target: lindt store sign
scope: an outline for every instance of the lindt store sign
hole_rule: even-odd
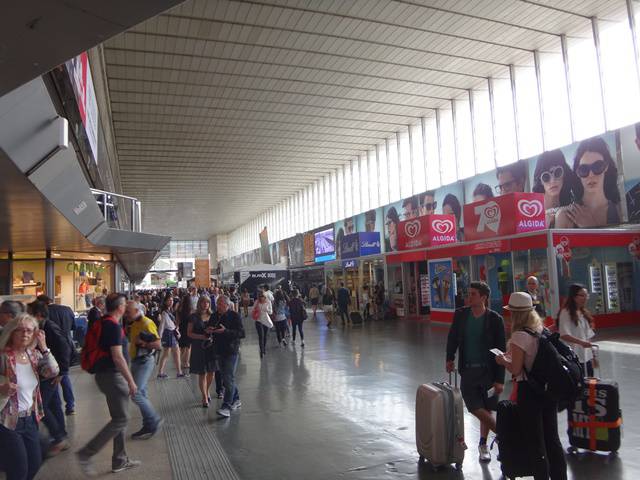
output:
[[[398,244],[399,250],[408,250],[424,248],[456,242],[457,238],[455,219],[455,215],[426,215],[412,219],[403,221],[398,224]]]
[[[465,240],[475,240],[496,237],[541,230],[546,228],[546,224],[544,204],[544,195],[540,193],[513,193],[469,204],[464,206],[465,229]]]

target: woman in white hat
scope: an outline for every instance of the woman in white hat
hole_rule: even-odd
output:
[[[496,357],[496,362],[507,369],[518,383],[517,405],[521,431],[526,433],[523,438],[524,446],[530,455],[535,480],[567,480],[567,469],[563,449],[559,438],[557,422],[557,404],[541,396],[533,390],[525,380],[526,370],[531,370],[538,350],[539,342],[537,335],[543,331],[543,324],[539,315],[535,312],[531,296],[523,292],[515,292],[510,295],[508,306],[503,307],[511,313],[512,333],[507,352]]]

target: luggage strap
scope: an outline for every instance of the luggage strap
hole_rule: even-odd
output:
[[[587,401],[587,405],[592,408],[590,410],[589,421],[585,422],[568,421],[570,428],[587,428],[589,436],[589,450],[596,450],[596,428],[604,428],[611,429],[620,427],[622,424],[622,419],[620,416],[616,421],[608,422],[602,422],[596,421],[595,410],[594,411],[595,404],[597,379],[590,378],[585,380],[587,381],[589,388],[589,393]]]

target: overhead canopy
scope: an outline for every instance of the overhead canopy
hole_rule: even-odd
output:
[[[185,0],[111,0],[107,1],[95,0],[22,0],[11,2],[5,2],[2,6],[2,29],[0,33],[0,96],[46,72],[82,52],[91,48],[118,33],[140,22],[180,3]]]
[[[486,87],[488,77],[508,79],[508,65],[533,66],[533,51],[560,53],[560,34],[582,38],[591,38],[590,16],[619,22],[626,14],[624,1],[578,0],[486,0],[468,3],[457,0],[344,0],[324,1],[293,0],[221,1],[191,0],[171,11],[150,20],[106,42],[104,50],[115,132],[125,193],[143,200],[145,225],[180,239],[201,239],[234,229],[323,176],[422,117],[433,117],[435,108],[451,106],[451,99],[466,95],[468,89]]]

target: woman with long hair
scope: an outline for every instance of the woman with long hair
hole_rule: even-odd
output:
[[[203,408],[208,408],[210,401],[210,388],[217,370],[214,351],[211,339],[211,334],[213,330],[212,319],[211,301],[209,296],[205,294],[199,297],[197,304],[196,311],[190,315],[187,328],[187,334],[192,340],[190,361],[191,367],[191,373],[198,374],[198,383],[202,398],[202,404]],[[220,376],[216,375],[216,391],[219,396],[222,389]]]
[[[159,371],[157,377],[160,379],[165,379],[169,377],[165,372],[165,368],[169,354],[171,353],[177,372],[177,378],[186,377],[181,368],[180,353],[178,343],[180,337],[180,333],[173,312],[173,296],[168,292],[162,302],[158,332],[161,339],[161,343],[163,348],[159,363]]]
[[[567,296],[563,306],[559,311],[557,319],[560,338],[564,341],[572,345],[581,362],[584,375],[592,377],[594,373],[594,363],[598,361],[593,356],[592,348],[594,344],[589,340],[595,336],[594,327],[594,320],[592,315],[586,306],[589,297],[587,289],[582,284],[572,284],[569,288]]]
[[[38,424],[44,415],[38,379],[51,379],[59,375],[59,367],[54,357],[47,348],[44,331],[39,330],[37,320],[29,314],[21,313],[6,324],[0,337],[0,377],[3,381],[0,386],[0,468],[5,471],[7,480],[30,480],[34,478],[42,463],[42,454],[38,428]]]
[[[562,445],[559,438],[557,420],[557,403],[533,390],[525,379],[527,371],[531,371],[539,346],[539,336],[543,331],[542,320],[534,309],[531,297],[525,292],[515,292],[510,295],[508,306],[503,307],[511,313],[512,334],[505,354],[496,356],[496,362],[506,368],[514,377],[517,382],[517,409],[521,432],[525,433],[522,439],[522,447],[529,455],[535,480],[567,480],[567,468]]]
[[[266,345],[268,332],[273,326],[270,316],[273,312],[272,303],[267,299],[263,290],[259,290],[257,299],[252,310],[252,317],[255,322],[256,330],[258,334],[259,340],[260,358],[263,358],[266,353]]]
[[[544,194],[544,206],[546,213],[546,220],[547,228],[554,228],[556,217],[563,208],[569,206],[574,201],[576,186],[579,182],[577,177],[566,161],[564,155],[561,150],[557,149],[543,153],[539,156],[534,173],[534,184],[532,188],[532,192]]]
[[[243,288],[241,294],[241,303],[243,311],[243,316],[248,318],[249,314],[249,309],[248,309],[250,302],[250,295],[247,288]]]
[[[185,293],[181,298],[177,313],[177,319],[180,332],[187,332],[190,317],[193,312],[191,299],[189,294]],[[182,334],[178,342],[181,354],[181,364],[183,369],[190,369],[190,360],[192,341],[191,337],[188,335]]]
[[[386,251],[398,251],[398,224],[400,223],[400,219],[397,211],[395,207],[391,207],[387,212],[385,219],[385,230],[387,234],[385,241]]]
[[[278,344],[283,347],[286,347],[287,343],[286,338],[286,334],[288,329],[287,324],[287,301],[282,290],[278,289],[275,293],[274,298],[274,306],[273,308],[274,312],[276,332]]]
[[[576,185],[575,194],[575,202],[556,214],[556,228],[587,228],[618,224],[622,219],[619,211],[620,195],[617,184],[618,176],[617,168],[606,143],[602,138],[596,137],[582,141],[579,145],[574,158],[573,171],[580,180]]]

